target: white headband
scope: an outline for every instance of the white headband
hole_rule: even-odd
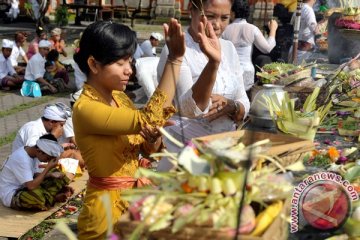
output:
[[[58,103],[48,105],[45,107],[43,117],[44,117],[50,120],[59,121],[66,121],[67,119],[67,118],[71,117],[71,109],[63,103],[60,102]]]
[[[62,146],[58,144],[58,142],[52,140],[46,139],[41,139],[37,140],[36,144],[39,149],[48,155],[54,157],[59,157],[60,155],[64,150]]]

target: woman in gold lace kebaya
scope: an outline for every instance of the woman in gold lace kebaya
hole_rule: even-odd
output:
[[[131,63],[133,54],[136,48],[136,34],[127,26],[115,23],[102,21],[93,23],[85,29],[80,42],[80,50],[73,58],[87,77],[82,94],[75,104],[73,110],[73,121],[76,140],[89,172],[89,180],[83,207],[78,220],[78,239],[105,239],[108,226],[106,219],[106,213],[100,198],[103,194],[109,194],[111,199],[112,215],[112,223],[118,221],[121,215],[127,208],[127,202],[121,199],[121,193],[123,189],[135,187],[141,185],[141,179],[135,179],[134,175],[139,165],[138,157],[140,151],[150,153],[158,151],[161,147],[161,136],[156,130],[156,126],[162,126],[175,111],[171,103],[174,96],[177,77],[185,50],[184,35],[181,26],[175,19],[171,19],[169,24],[164,24],[164,31],[169,52],[167,63],[159,85],[147,104],[143,109],[137,109],[123,91],[132,73]]]

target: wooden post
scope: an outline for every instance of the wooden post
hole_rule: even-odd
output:
[[[301,15],[301,11],[303,3],[302,0],[298,0],[296,13],[295,17],[294,32],[293,44],[292,59],[292,63],[296,65],[297,64],[297,60],[298,42],[299,34]]]

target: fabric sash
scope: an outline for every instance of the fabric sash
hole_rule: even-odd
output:
[[[145,178],[122,177],[97,177],[89,176],[88,185],[88,186],[99,189],[106,190],[119,190],[140,187],[147,185],[152,185],[151,181],[149,179]]]

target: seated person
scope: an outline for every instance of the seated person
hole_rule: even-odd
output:
[[[31,42],[28,47],[28,51],[27,51],[26,55],[29,61],[35,54],[39,53],[39,46],[38,46],[40,41],[42,40],[46,40],[47,38],[47,34],[46,30],[41,27],[38,27],[36,30],[36,37]]]
[[[20,86],[24,80],[23,77],[19,76],[16,72],[11,63],[10,57],[12,50],[13,46],[13,42],[9,40],[3,38],[2,43],[2,52],[0,55],[0,87],[5,90],[10,90],[10,88],[14,88]]]
[[[52,44],[54,50],[55,50],[60,54],[61,54],[65,57],[67,57],[67,54],[65,48],[66,47],[65,40],[61,38],[61,34],[62,32],[60,28],[54,28],[51,32],[51,37],[49,40]]]
[[[151,57],[156,56],[156,48],[159,44],[159,43],[163,38],[162,34],[154,32],[153,32],[148,40],[146,40],[140,45],[142,52],[143,52],[142,57]]]
[[[70,145],[64,143],[66,142],[61,140],[64,135],[68,135],[64,137],[73,135],[67,130],[65,132],[65,127],[67,120],[69,120],[71,116],[71,109],[63,103],[59,102],[58,103],[52,104],[47,105],[44,109],[43,116],[37,120],[28,122],[23,125],[19,130],[12,144],[12,152],[16,151],[19,148],[26,146],[33,146],[36,144],[36,140],[42,135],[50,133],[55,136],[64,147],[68,147]],[[61,157],[64,158],[70,157],[79,160],[79,165],[83,167],[82,159],[79,150],[67,149],[62,153]]]
[[[56,73],[57,73],[56,68],[57,70],[55,62],[51,61],[46,61],[45,64],[45,70],[44,79],[48,81],[51,85],[55,86],[56,88],[59,92],[63,92],[65,89],[66,88],[64,82],[62,78],[55,77]]]
[[[65,67],[59,60],[59,53],[57,50],[53,49],[51,50],[50,50],[46,58],[49,61],[51,61],[55,63],[55,67],[53,70],[53,74],[54,78],[59,78],[63,79],[64,83],[67,84],[69,83],[69,78],[68,73]]]
[[[13,46],[10,58],[12,65],[17,73],[20,75],[24,75],[25,73],[25,67],[28,61],[28,59],[24,50],[23,49],[24,44],[26,41],[27,37],[26,33],[21,32],[17,32],[15,35],[15,43]],[[24,64],[20,66],[18,62],[19,55],[20,56],[21,56],[24,62]]]
[[[10,207],[17,210],[48,210],[57,202],[65,202],[73,193],[73,189],[68,186],[69,180],[64,174],[54,169],[58,164],[58,158],[64,149],[57,143],[55,136],[48,134],[41,137],[36,141],[36,145],[30,147],[28,146],[20,148],[11,154],[7,160],[0,174],[0,198],[2,202],[6,207]],[[35,163],[37,159],[43,162],[47,163],[45,169],[40,173],[36,172]]]
[[[58,91],[55,86],[54,86],[46,80],[44,79],[45,69],[46,56],[47,56],[51,46],[50,42],[46,40],[41,40],[39,43],[39,52],[34,55],[29,61],[26,67],[25,74],[25,80],[30,81],[35,81],[39,83],[42,90],[48,90],[52,93],[56,93]]]

